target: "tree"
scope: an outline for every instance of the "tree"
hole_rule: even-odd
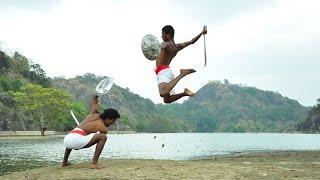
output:
[[[24,56],[17,52],[15,52],[13,58],[13,59],[17,61],[17,63],[15,71],[20,74],[24,77],[28,77],[29,69],[29,60]]]
[[[75,102],[71,104],[71,108],[74,113],[76,117],[79,122],[80,123],[89,113],[88,111],[82,103],[78,102]],[[59,127],[54,128],[57,129],[64,131],[69,131],[73,129],[77,124],[76,123],[71,116],[70,112],[69,114],[69,117],[63,120],[61,124],[59,124]]]
[[[318,104],[314,106],[314,109],[315,113],[316,113],[320,114],[320,98],[318,99],[317,100]]]
[[[229,85],[230,85],[229,81],[226,79],[224,79],[224,84],[228,86]]]
[[[44,70],[43,70],[39,64],[33,64],[33,62],[30,66],[29,77],[30,81],[37,84],[41,85],[45,87],[50,87],[50,83],[49,78],[48,79]]]
[[[22,87],[20,91],[12,93],[15,101],[16,101],[18,107],[20,107],[28,118],[40,128],[42,136],[44,134],[45,130],[51,127],[51,126],[59,124],[69,116],[69,111],[71,107],[71,99],[70,95],[61,90],[50,88],[44,88],[39,85],[30,84],[26,84],[28,85]]]
[[[9,68],[9,62],[7,57],[6,57],[4,52],[0,51],[0,74],[3,74],[6,70],[7,69]]]
[[[313,108],[309,111],[308,116],[306,120],[302,122],[297,125],[297,129],[302,131],[311,132],[320,132],[320,98],[316,100],[319,103],[312,107]]]
[[[0,130],[7,130],[9,129],[9,125],[8,118],[9,120],[13,113],[13,110],[6,106],[0,101]]]
[[[1,92],[0,95],[0,129],[7,130],[12,130],[14,131],[21,128],[24,130],[26,130],[26,124],[28,124],[24,122],[22,118],[23,116],[21,112],[18,108],[16,108],[13,98],[10,96],[8,92]]]

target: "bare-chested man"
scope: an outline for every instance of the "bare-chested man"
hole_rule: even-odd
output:
[[[196,72],[194,69],[180,69],[180,74],[175,78],[169,66],[172,60],[176,55],[179,51],[188,46],[195,43],[202,35],[207,33],[207,29],[204,25],[202,32],[195,37],[190,41],[182,43],[176,44],[174,41],[174,29],[171,25],[167,25],[162,28],[162,38],[164,42],[161,43],[161,50],[156,60],[156,68],[155,70],[157,78],[160,96],[163,97],[164,103],[171,103],[185,96],[195,96],[189,89],[185,88],[183,93],[175,94],[173,91],[173,89],[180,79],[189,74]]]
[[[107,138],[106,134],[108,131],[107,127],[115,123],[116,119],[121,117],[120,116],[117,110],[109,108],[104,110],[102,114],[99,113],[98,108],[98,96],[94,95],[91,106],[91,113],[74,129],[70,133],[66,135],[64,139],[64,143],[66,147],[64,158],[61,166],[66,166],[70,165],[68,161],[68,158],[70,154],[72,149],[76,149],[76,150],[84,148],[88,148],[96,144],[96,147],[92,162],[91,168],[101,168],[98,164],[98,159],[104,147]]]

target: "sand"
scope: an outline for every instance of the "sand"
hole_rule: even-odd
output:
[[[90,162],[80,163],[68,166],[63,168],[58,165],[39,169],[34,169],[15,173],[0,177],[0,179],[320,179],[320,151],[277,151],[275,152],[254,153],[246,154],[238,153],[226,156],[213,157],[197,160],[176,161],[168,160],[152,160],[130,159],[114,159],[100,160],[100,165],[105,166],[103,169],[90,169]]]

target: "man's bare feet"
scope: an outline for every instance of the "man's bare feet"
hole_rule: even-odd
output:
[[[189,74],[196,72],[194,69],[180,69],[180,74],[184,76],[185,76]]]
[[[63,162],[62,165],[62,167],[65,167],[73,164],[70,163],[68,162]]]
[[[184,89],[184,94],[188,96],[192,97],[196,94],[192,92],[187,88]]]
[[[93,169],[100,169],[105,167],[103,166],[101,166],[97,163],[92,163],[90,168]]]

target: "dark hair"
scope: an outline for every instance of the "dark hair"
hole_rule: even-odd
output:
[[[170,34],[172,38],[174,37],[174,33],[175,33],[174,29],[171,25],[167,25],[162,28],[162,32],[167,33],[165,34]]]
[[[106,108],[102,114],[100,114],[100,118],[105,119],[110,118],[108,119],[113,119],[120,118],[120,115],[117,110],[110,108],[107,109]]]

